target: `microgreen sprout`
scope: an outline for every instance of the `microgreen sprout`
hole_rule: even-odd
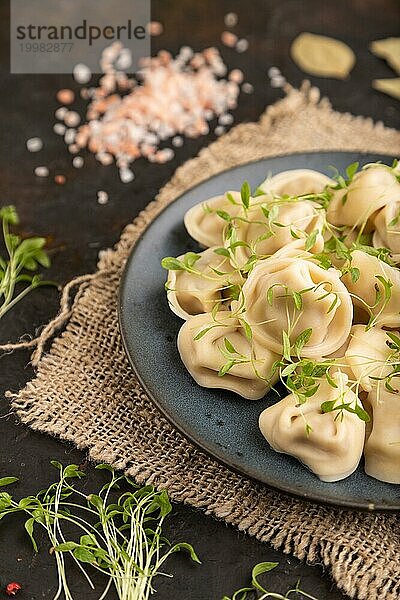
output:
[[[50,266],[50,259],[44,249],[46,241],[44,237],[34,237],[23,239],[10,231],[10,226],[15,226],[19,224],[19,218],[14,205],[0,207],[0,219],[2,223],[2,229],[4,244],[7,254],[6,258],[0,257],[0,319],[22,299],[35,289],[41,286],[57,285],[53,282],[43,280],[39,274],[29,274],[35,271],[41,266],[46,268]]]
[[[166,491],[157,491],[151,486],[139,487],[127,476],[117,474],[111,466],[102,463],[95,468],[111,472],[109,480],[98,493],[83,494],[72,481],[86,476],[77,465],[63,466],[55,460],[51,463],[59,472],[59,479],[46,489],[18,501],[6,492],[0,493],[0,520],[9,514],[21,513],[28,517],[24,527],[32,542],[34,550],[39,551],[34,529],[41,527],[46,531],[51,551],[56,560],[58,575],[58,587],[54,596],[54,600],[64,595],[66,600],[73,600],[67,577],[65,555],[69,554],[85,576],[90,586],[94,589],[94,585],[84,567],[88,566],[108,576],[108,584],[98,600],[103,600],[113,585],[120,600],[147,600],[154,591],[153,580],[157,575],[167,575],[162,571],[164,564],[174,552],[186,551],[194,562],[200,562],[192,546],[186,542],[171,544],[162,534],[163,522],[172,509]],[[78,540],[67,540],[64,525],[72,525],[78,533]],[[13,483],[16,478],[2,478],[0,486]],[[127,488],[125,492],[119,492],[121,487]]]
[[[310,600],[317,600],[317,598],[300,589],[300,582],[298,581],[295,587],[287,591],[285,595],[275,592],[268,591],[260,581],[259,577],[271,571],[277,567],[279,563],[269,562],[262,562],[254,566],[252,570],[251,585],[239,589],[231,596],[223,596],[222,600],[248,600],[250,597],[259,600],[265,600],[268,598],[272,598],[278,600],[290,600],[294,594]]]

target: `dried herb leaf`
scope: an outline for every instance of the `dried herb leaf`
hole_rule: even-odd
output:
[[[316,76],[343,79],[347,78],[355,63],[356,59],[354,52],[343,42],[329,37],[317,35],[309,33],[301,33],[293,42],[291,48],[291,56],[295,63],[304,71]]]
[[[384,39],[375,41],[370,44],[370,51],[378,57],[385,59],[391,68],[399,74],[400,74],[400,38],[391,37]]]
[[[400,76],[399,78],[379,79],[373,81],[372,84],[373,88],[377,90],[393,97],[400,100]]]

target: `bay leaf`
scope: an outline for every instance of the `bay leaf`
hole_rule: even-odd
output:
[[[292,58],[297,65],[305,72],[316,76],[341,79],[347,78],[355,63],[356,59],[355,55],[351,48],[341,41],[330,37],[303,32],[292,43],[290,52]]]
[[[370,44],[370,48],[371,52],[377,56],[386,60],[389,65],[396,73],[400,74],[400,38],[393,37],[389,37],[381,40],[374,41]]]
[[[400,77],[398,78],[378,79],[373,81],[372,84],[373,88],[397,99],[400,100]]]

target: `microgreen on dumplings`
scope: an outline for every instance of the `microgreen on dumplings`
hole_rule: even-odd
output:
[[[400,236],[400,184],[397,162],[390,166],[378,163],[362,166],[355,162],[347,167],[344,174],[335,171],[332,179],[308,169],[289,171],[268,178],[252,192],[246,180],[239,191],[229,191],[195,206],[185,214],[185,224],[189,233],[205,250],[163,259],[162,266],[169,271],[167,286],[168,300],[173,311],[185,320],[178,337],[178,347],[183,363],[199,386],[229,390],[251,400],[261,399],[271,388],[283,398],[265,410],[260,419],[261,432],[274,449],[295,455],[325,481],[333,481],[350,475],[358,465],[363,449],[366,423],[370,422],[380,396],[399,394],[397,382],[400,375],[400,335],[393,328],[400,329],[400,249],[397,245],[396,231]],[[400,481],[400,469],[389,477]],[[373,393],[375,399],[369,403],[369,395]],[[330,461],[321,460],[324,452]]]

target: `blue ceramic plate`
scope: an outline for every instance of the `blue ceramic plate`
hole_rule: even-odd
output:
[[[388,164],[393,161],[390,157],[355,153],[325,152],[288,155],[255,162],[221,173],[185,193],[160,214],[143,234],[130,256],[121,285],[119,308],[121,330],[126,350],[139,379],[150,397],[174,425],[193,442],[214,458],[240,473],[286,493],[320,502],[365,509],[400,510],[400,486],[382,483],[366,475],[361,464],[357,471],[345,480],[335,483],[323,483],[294,458],[273,452],[258,430],[258,417],[262,410],[276,399],[275,393],[269,393],[264,399],[257,401],[246,400],[233,393],[198,386],[183,366],[178,353],[176,343],[177,334],[183,322],[169,310],[164,287],[166,272],[159,266],[163,256],[178,256],[189,250],[198,251],[199,247],[188,235],[183,224],[184,213],[195,204],[231,189],[238,189],[246,178],[254,189],[267,175],[290,169],[311,168],[331,175],[330,164],[342,171],[355,160],[362,164],[379,160]]]

